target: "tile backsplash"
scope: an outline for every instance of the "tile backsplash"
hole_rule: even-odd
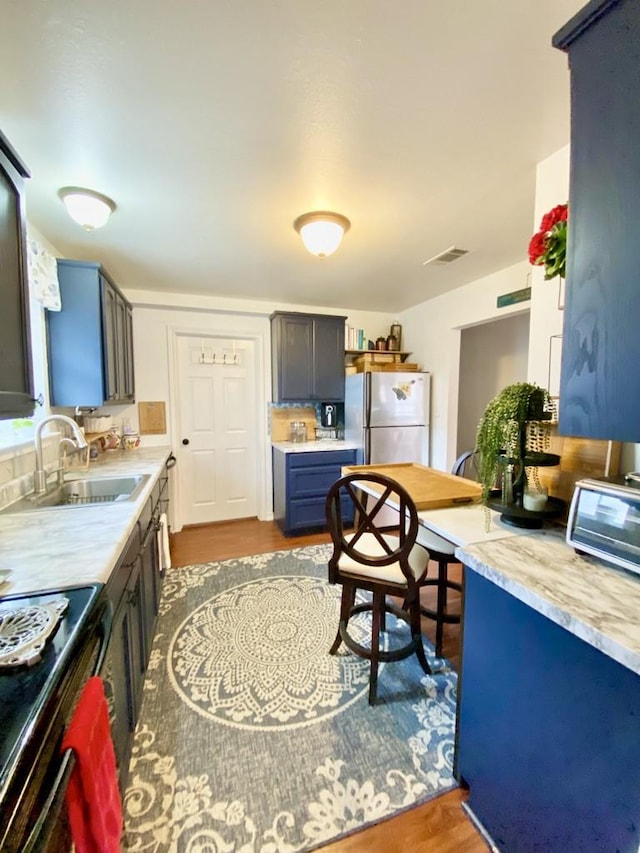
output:
[[[0,509],[1,509],[33,491],[33,477],[36,465],[34,444],[31,443],[0,449]],[[43,453],[45,470],[52,473],[58,466],[58,454],[59,436],[53,435],[44,439],[43,444]]]

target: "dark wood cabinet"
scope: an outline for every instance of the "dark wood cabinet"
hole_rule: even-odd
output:
[[[344,341],[346,317],[285,312],[275,312],[271,318],[272,356],[272,394],[274,402],[325,401],[344,401]]]
[[[279,448],[274,448],[273,453],[274,499],[274,516],[276,521],[286,535],[301,533],[312,528],[322,528],[326,526],[325,503],[329,488],[341,475],[342,466],[357,464],[357,449],[298,452],[287,453]]]
[[[640,88],[640,4],[633,0],[596,0],[588,4],[554,36],[553,45],[568,52],[571,78],[571,164],[567,278],[564,317],[559,422],[560,434],[632,442],[640,442],[640,336],[639,332],[640,304],[640,243],[636,235],[640,214],[640,112],[635,94]]]
[[[135,402],[133,359],[132,307],[103,268],[98,263],[58,259],[58,275],[61,289],[62,311],[47,313],[51,401],[54,406],[95,406]]]
[[[29,177],[28,170],[0,131],[0,419],[30,416],[34,409],[30,338],[28,285],[26,251],[26,222],[24,202],[24,180]]]
[[[149,660],[156,626],[163,579],[159,558],[157,539],[158,520],[161,512],[167,512],[169,499],[167,463],[137,521],[117,566],[107,583],[107,593],[114,615],[106,664],[103,676],[110,710],[110,722],[122,788],[125,784],[133,734],[139,717],[143,683]]]

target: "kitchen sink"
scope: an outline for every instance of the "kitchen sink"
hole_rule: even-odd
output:
[[[66,509],[81,506],[129,501],[136,499],[149,479],[149,475],[131,475],[114,477],[92,477],[66,481],[62,484],[42,494],[31,494],[4,508],[2,512],[19,512],[49,509]]]

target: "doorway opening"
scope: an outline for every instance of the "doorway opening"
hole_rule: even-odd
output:
[[[477,426],[488,402],[505,386],[517,382],[527,382],[530,315],[528,311],[521,314],[513,315],[463,329],[461,333],[457,436],[457,456],[474,447]]]

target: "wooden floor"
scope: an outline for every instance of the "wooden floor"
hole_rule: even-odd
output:
[[[488,847],[460,806],[466,795],[458,789],[390,819],[322,848],[323,853],[408,853],[485,853]],[[239,521],[189,527],[171,537],[171,556],[173,566],[183,566],[329,542],[329,536],[324,533],[285,538],[275,523],[247,519]],[[459,664],[460,646],[459,625],[446,625],[443,652],[456,668]],[[424,589],[424,602],[433,608],[435,589]],[[433,640],[433,621],[424,619],[423,630]],[[456,607],[455,597],[451,596],[451,606]]]

